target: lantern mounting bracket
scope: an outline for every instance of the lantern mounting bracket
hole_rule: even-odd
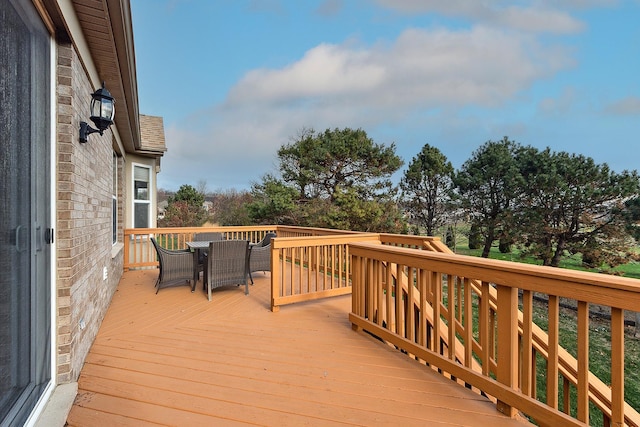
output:
[[[92,134],[93,133],[100,133],[100,135],[104,135],[102,130],[92,128],[88,123],[84,122],[80,122],[80,138],[79,138],[81,143],[86,143],[88,140],[88,135]]]

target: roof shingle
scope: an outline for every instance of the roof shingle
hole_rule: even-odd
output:
[[[165,143],[165,139],[163,122],[163,118],[158,116],[152,116],[140,114],[140,122],[141,144],[142,151],[143,150],[153,151],[162,153],[167,151]]]

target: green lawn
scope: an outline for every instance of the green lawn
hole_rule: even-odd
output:
[[[542,263],[532,257],[521,257],[519,252],[516,248],[510,253],[500,253],[496,247],[492,247],[489,258],[540,265]],[[613,269],[614,272],[625,277],[640,279],[640,262],[632,261],[628,263],[617,267]],[[581,255],[573,255],[575,256],[565,258],[560,262],[560,267],[570,269],[585,271],[601,272],[595,269],[588,270],[582,266]],[[465,241],[465,246],[460,245],[456,247],[455,253],[474,256],[480,256],[483,249],[469,250]]]
[[[590,322],[589,333],[589,365],[590,371],[608,385],[610,382],[610,356],[611,340],[609,321],[592,318]],[[640,410],[640,339],[634,338],[632,328],[627,327],[625,338],[625,400],[636,410]],[[560,345],[576,358],[577,351],[576,317],[574,311],[567,309],[561,309],[560,316]],[[539,400],[546,401],[546,361],[538,356],[537,363],[537,371],[538,375],[537,386]],[[547,331],[548,310],[545,303],[536,301],[534,305],[534,322]],[[602,414],[591,404],[590,415],[590,425],[597,426],[603,426]],[[571,387],[572,402],[576,401],[577,393],[575,388]],[[571,413],[575,416],[577,410],[575,403],[571,408]],[[560,381],[560,390],[562,390],[562,381]]]
[[[610,384],[610,353],[611,343],[610,326],[608,320],[593,318],[590,321],[589,339],[590,343],[589,369],[604,382]],[[640,339],[634,337],[634,331],[633,327],[627,327],[625,338],[625,400],[635,409],[640,411]],[[568,351],[575,357],[577,344],[576,323],[575,312],[569,309],[561,309],[560,322],[560,345]],[[541,264],[538,260],[528,257],[521,257],[517,249],[510,253],[500,253],[495,246],[490,253],[490,258],[533,264]],[[546,361],[539,356],[537,361],[538,383],[538,397],[542,402],[546,401]],[[625,277],[640,279],[640,263],[632,261],[626,264],[617,267],[612,271]],[[548,314],[546,303],[536,301],[534,309],[534,322],[546,331]],[[455,253],[480,257],[482,250],[469,250],[467,239],[459,234]],[[567,257],[561,263],[559,267],[578,270],[600,272],[586,269],[582,266],[581,255]],[[603,426],[603,421],[599,411],[592,406],[590,412],[590,424],[596,426]],[[571,391],[572,401],[575,402],[576,390],[572,387]],[[575,415],[576,409],[574,404],[570,411]],[[559,388],[562,389],[562,381]]]

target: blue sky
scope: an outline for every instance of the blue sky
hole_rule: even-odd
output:
[[[158,187],[175,191],[183,184],[198,185],[204,181],[209,191],[248,189],[266,173],[277,172],[277,148],[294,140],[302,129],[363,128],[376,143],[394,145],[406,164],[394,178],[397,182],[413,157],[427,144],[438,147],[458,169],[482,143],[507,136],[521,144],[586,155],[616,171],[640,169],[640,0],[304,0],[131,0],[141,114],[163,116],[167,149],[158,178]]]

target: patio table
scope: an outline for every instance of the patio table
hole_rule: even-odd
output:
[[[198,263],[201,251],[209,248],[209,241],[187,241],[186,244],[193,254],[193,276],[194,284],[193,289],[195,289],[195,285],[199,278]]]

